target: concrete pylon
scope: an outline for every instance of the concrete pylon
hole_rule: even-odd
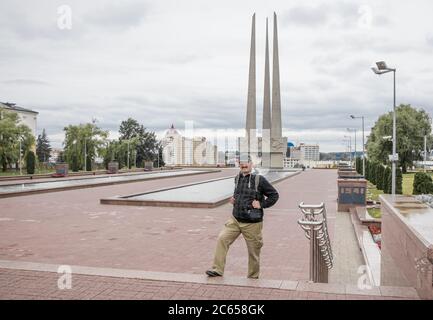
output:
[[[266,129],[270,130],[271,128],[271,109],[270,102],[271,104],[270,89],[270,81],[269,58],[269,52],[268,29],[268,19],[266,19],[266,36],[265,59],[265,66],[264,89],[263,112],[263,118],[262,129],[264,130]]]
[[[246,123],[246,138],[251,137],[255,137],[256,123],[256,66],[255,43],[255,12],[252,17],[251,45],[250,50],[250,59],[249,70],[248,87],[247,106]]]
[[[270,144],[271,142],[271,104],[270,81],[269,54],[268,24],[268,19],[266,19],[266,33],[265,56],[264,86],[263,110],[262,133],[261,145],[262,157],[261,156],[262,163],[262,167],[270,168],[271,156],[270,152],[271,150]]]
[[[273,61],[272,84],[272,103],[271,136],[271,156],[270,167],[279,169],[283,168],[285,155],[287,147],[287,139],[282,137],[282,129],[281,106],[280,84],[279,63],[278,43],[277,20],[276,12],[274,12],[273,53]]]
[[[273,63],[272,86],[272,127],[271,131],[272,133],[272,137],[278,139],[282,137],[282,130],[281,107],[280,85],[279,64],[278,44],[277,21],[277,17],[274,11],[274,21],[273,44]]]

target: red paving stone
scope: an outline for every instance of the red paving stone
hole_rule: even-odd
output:
[[[194,284],[182,282],[155,281],[135,279],[80,275],[73,275],[70,289],[59,289],[57,285],[59,274],[51,272],[45,272],[5,269],[0,269],[0,300],[9,300],[13,299],[26,300],[46,300],[50,299],[63,300],[120,300],[124,299],[131,300],[204,300],[208,299],[217,300],[300,300],[335,300],[358,299],[398,299],[398,297],[333,294],[315,292],[249,287],[202,284]]]
[[[114,196],[148,191],[153,189],[233,175],[237,172],[233,170],[223,170],[222,172],[101,187],[0,199],[0,259],[99,267],[200,274],[211,265],[217,236],[224,223],[231,215],[230,204],[211,209],[140,207],[101,205],[98,199]],[[325,202],[328,209],[330,236],[333,237],[333,220],[336,208],[336,170],[310,170],[275,184],[280,193],[280,200],[273,208],[266,210],[264,226],[264,245],[261,258],[261,279],[308,280],[308,242],[297,223],[299,216],[298,202],[314,203]],[[244,240],[240,237],[232,246],[227,259],[226,276],[245,276],[247,271],[247,254]]]

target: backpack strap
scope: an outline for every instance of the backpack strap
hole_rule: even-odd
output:
[[[236,174],[235,181],[235,187],[234,192],[236,192],[238,186],[239,180],[239,176],[241,174],[238,174],[237,176]]]
[[[260,175],[254,175],[255,185],[255,191],[258,192],[258,188],[260,181]]]

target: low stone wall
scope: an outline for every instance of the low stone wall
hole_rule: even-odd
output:
[[[390,195],[381,195],[382,230],[381,271],[381,285],[390,286],[403,286],[414,287],[417,291],[420,297],[424,299],[433,299],[432,267],[433,259],[433,228],[429,228],[429,224],[433,224],[433,209],[418,201],[414,197],[396,196],[394,198]]]
[[[364,179],[337,179],[338,189],[338,211],[342,212],[343,211],[349,212],[350,208],[353,208],[357,206],[366,206],[366,201],[367,181]]]

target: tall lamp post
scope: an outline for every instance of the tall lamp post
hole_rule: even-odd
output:
[[[365,147],[364,136],[365,132],[364,125],[364,116],[357,116],[351,115],[349,116],[353,119],[362,119],[362,159],[363,173],[364,178],[365,176]]]
[[[22,175],[22,138],[20,135],[19,142],[19,163],[20,175]]]
[[[87,171],[87,147],[86,143],[87,139],[88,138],[84,137],[84,171]]]
[[[393,124],[392,143],[393,141],[392,150],[392,155],[390,159],[392,163],[392,193],[393,197],[395,195],[396,185],[396,163],[398,160],[398,156],[396,152],[396,68],[389,68],[384,61],[376,62],[377,67],[372,67],[373,72],[378,75],[381,75],[389,72],[393,72],[394,77],[393,78]]]
[[[348,139],[349,147],[348,145],[349,149],[349,158],[350,164],[352,167],[352,141],[351,136],[346,136],[345,134],[344,138]]]
[[[347,128],[347,131],[350,132],[354,132],[354,151],[355,165],[355,169],[357,169],[356,165],[357,151],[357,143],[356,132],[357,132],[356,128]]]

